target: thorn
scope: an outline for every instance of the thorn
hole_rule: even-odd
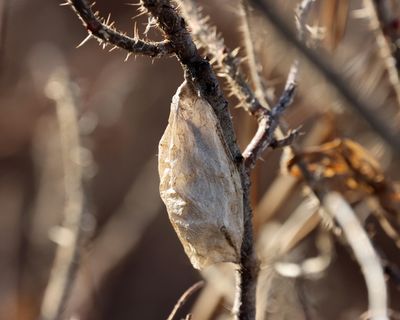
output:
[[[117,46],[114,46],[108,51],[111,52],[118,48]]]
[[[128,53],[124,61],[124,62],[128,61],[129,57],[133,54],[130,52],[128,52]]]
[[[135,20],[136,18],[140,18],[138,17],[142,16],[146,14],[146,11],[143,11],[139,13],[130,19]]]
[[[60,6],[68,6],[72,5],[72,2],[68,0],[65,2],[60,4]]]
[[[111,13],[109,13],[105,22],[105,25],[108,25],[109,22],[111,17]]]
[[[80,48],[82,46],[93,37],[92,34],[88,34],[88,36],[79,44],[78,44],[76,48]]]
[[[133,38],[135,41],[136,42],[139,38],[139,33],[136,21],[134,24],[133,31]]]
[[[137,3],[125,3],[125,5],[132,6],[141,6],[141,2],[140,1]]]
[[[233,51],[232,49],[231,55],[234,57],[236,57],[238,54],[240,50],[240,47],[235,48]]]

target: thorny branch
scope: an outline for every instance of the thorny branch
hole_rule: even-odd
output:
[[[366,280],[369,294],[370,312],[373,319],[387,319],[387,305],[386,286],[383,275],[383,270],[378,257],[366,234],[355,217],[353,212],[350,208],[339,195],[328,193],[315,177],[309,172],[303,163],[298,164],[307,183],[311,188],[321,204],[325,207],[332,217],[336,219],[344,231],[349,243],[356,255]],[[249,157],[246,158],[246,151],[255,151],[261,153],[261,149],[266,147],[266,141],[272,146],[278,142],[272,140],[271,136],[266,133],[271,129],[272,134],[278,125],[278,122],[268,123],[266,118],[259,120],[259,130],[245,152],[245,160],[250,159],[252,155],[256,159],[249,162],[251,166],[258,157],[249,153]],[[272,109],[270,117],[274,115],[274,113],[279,115],[288,105],[293,94],[298,65],[297,59],[293,64],[286,83],[284,91],[277,105]],[[299,43],[303,41],[305,21],[304,22],[305,12],[312,1],[303,0],[297,12],[296,27],[297,25]],[[354,237],[363,241],[363,247],[368,249],[368,255],[363,254],[361,248],[354,239]],[[340,203],[340,210],[335,210]],[[351,230],[349,223],[345,222],[351,221]],[[261,136],[265,134],[264,138]]]
[[[169,41],[153,42],[147,42],[139,39],[137,32],[133,38],[127,36],[119,32],[112,26],[115,24],[107,19],[100,18],[98,12],[94,13],[85,0],[66,0],[68,1],[62,5],[68,5],[72,7],[85,26],[89,33],[89,34],[78,46],[78,47],[82,45],[91,38],[96,37],[103,45],[110,44],[128,51],[129,53],[146,55],[152,57],[159,57],[171,55],[173,53],[173,49]]]
[[[247,83],[240,67],[240,60],[237,56],[239,52],[238,49],[231,51],[227,48],[222,37],[217,32],[216,28],[209,25],[207,17],[203,17],[194,0],[179,0],[181,10],[189,25],[193,36],[199,41],[211,58],[211,62],[216,64],[216,68],[220,72],[217,74],[225,79],[232,94],[237,97],[245,110],[254,115],[260,109],[264,109],[268,106],[267,102],[260,100],[253,92]]]
[[[96,15],[92,13],[84,0],[70,0],[69,3],[84,23],[90,33],[106,43],[110,43],[131,51],[136,54],[145,54],[151,56],[159,56],[174,53],[182,64],[188,79],[192,80],[199,92],[211,105],[219,120],[230,153],[240,172],[243,190],[244,218],[244,236],[240,256],[238,275],[239,279],[236,303],[236,318],[241,319],[255,319],[255,297],[258,269],[258,262],[254,251],[252,227],[252,212],[249,201],[249,191],[250,187],[249,172],[262,152],[269,146],[276,147],[282,145],[283,141],[277,141],[274,137],[274,133],[277,128],[280,116],[290,103],[293,97],[298,64],[296,60],[293,64],[284,90],[276,105],[269,111],[259,101],[248,86],[240,72],[238,61],[234,54],[228,51],[220,38],[206,27],[205,20],[198,16],[198,12],[187,13],[189,17],[196,16],[199,27],[195,28],[191,25],[194,34],[203,42],[209,44],[209,50],[218,63],[231,86],[235,88],[239,95],[246,103],[246,109],[259,119],[259,128],[254,138],[244,153],[244,162],[237,144],[227,104],[209,62],[201,57],[186,27],[186,23],[168,0],[141,0],[141,11],[151,14],[156,20],[158,26],[164,33],[166,40],[157,44],[152,43],[140,42],[137,37],[129,40],[151,49],[139,49],[130,42],[127,46],[123,35],[117,33],[106,24],[102,24]],[[350,102],[354,103],[360,112],[364,112],[363,105],[343,88],[336,82],[335,73],[330,73],[328,68],[328,77]],[[372,120],[368,112],[364,116],[373,127],[395,147],[398,141],[391,136],[391,132],[382,131],[382,123]],[[302,171],[306,180],[322,203],[324,199],[324,193],[303,166]],[[289,38],[309,58],[314,56],[302,42],[302,31],[300,27],[298,41],[291,33]],[[302,24],[299,13],[304,12],[305,7],[300,7],[298,14],[298,23]],[[156,49],[146,45],[161,46],[165,49]],[[287,138],[286,142],[290,142],[296,133]],[[312,3],[312,0],[304,0],[302,4]],[[290,31],[284,29],[286,33]]]
[[[258,120],[258,128],[255,135],[243,153],[245,160],[246,167],[253,168],[257,160],[266,149],[271,146],[272,147],[283,146],[287,143],[292,142],[299,133],[297,129],[291,133],[284,140],[280,141],[275,140],[274,136],[275,132],[278,127],[280,117],[291,103],[292,103],[296,86],[296,80],[298,72],[298,67],[299,63],[296,58],[290,69],[288,77],[283,91],[277,103],[269,113],[261,109],[256,113]],[[314,0],[303,0],[297,9],[295,17],[299,41],[303,41],[305,25],[305,20],[309,9]],[[245,14],[248,13],[245,9]]]
[[[236,138],[227,102],[223,94],[216,77],[208,61],[201,57],[186,27],[186,22],[177,12],[168,0],[141,0],[142,11],[149,13],[155,18],[157,26],[163,31],[166,38],[173,48],[174,52],[186,73],[186,77],[193,82],[200,94],[209,102],[215,113],[219,121],[224,137],[226,143],[233,161],[236,165],[240,173],[243,192],[243,201],[244,233],[240,256],[239,268],[240,280],[240,305],[237,316],[240,319],[255,319],[255,302],[256,282],[258,270],[258,263],[254,251],[253,239],[252,212],[249,197],[250,182],[248,172],[245,168],[240,150],[236,142]],[[70,3],[78,14],[77,6],[87,8],[85,0],[73,0]],[[82,15],[81,19],[87,19],[87,15]],[[89,23],[84,20],[85,24]]]

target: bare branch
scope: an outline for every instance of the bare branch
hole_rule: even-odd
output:
[[[296,80],[298,72],[298,68],[299,62],[296,58],[290,69],[288,77],[283,91],[277,103],[270,112],[258,113],[258,121],[259,123],[257,132],[243,153],[243,156],[245,160],[245,164],[247,168],[253,168],[255,165],[257,160],[266,149],[271,146],[272,143],[276,144],[276,140],[274,137],[275,132],[278,127],[280,117],[291,103],[292,103],[296,86]],[[314,0],[303,0],[298,8],[297,7],[295,17],[299,40],[303,42],[305,25],[305,20],[309,9]]]
[[[321,72],[329,82],[341,95],[349,104],[370,126],[373,130],[377,132],[397,154],[400,154],[400,140],[396,134],[391,130],[387,126],[380,116],[376,112],[372,112],[373,108],[368,102],[361,101],[357,95],[355,95],[351,87],[336,71],[311,49],[310,49],[300,40],[296,36],[290,29],[276,11],[272,3],[259,0],[251,0],[254,5],[258,8],[284,38],[296,47],[299,51],[307,60],[314,67]]]
[[[241,0],[240,7],[241,11],[240,14],[242,22],[241,23],[247,60],[248,68],[249,66],[250,75],[256,97],[258,98],[265,107],[270,107],[271,103],[268,99],[265,93],[266,91],[259,73],[259,65],[256,58],[253,41],[250,28],[250,24],[249,20],[250,16],[250,11],[251,9],[246,0]]]
[[[324,196],[323,201],[324,207],[329,213],[339,224],[343,231],[348,243],[351,247],[360,266],[365,279],[368,291],[369,307],[369,318],[375,320],[389,320],[387,307],[388,301],[386,284],[383,269],[380,260],[367,235],[349,204],[345,201],[341,195],[335,192],[330,192]]]
[[[91,8],[87,3],[86,0],[67,0],[66,5],[70,5],[81,20],[88,31],[90,35],[78,46],[82,45],[93,36],[97,38],[101,43],[110,44],[125,50],[131,53],[145,55],[152,57],[159,57],[171,55],[173,54],[173,48],[169,41],[155,42],[147,42],[139,39],[137,34],[132,38],[125,35],[119,32],[113,28],[113,23],[103,19],[99,18],[98,14],[93,12]]]
[[[193,294],[204,286],[204,281],[199,281],[186,290],[183,294],[179,299],[175,305],[172,311],[168,317],[167,320],[173,320],[176,314],[179,310],[185,303]],[[190,320],[190,316],[188,315],[189,318]]]
[[[231,51],[225,46],[224,41],[217,32],[215,28],[210,26],[207,18],[202,17],[200,10],[193,0],[179,0],[183,14],[188,22],[193,35],[201,44],[212,58],[211,61],[216,63],[219,73],[218,75],[224,78],[227,82],[229,89],[233,95],[237,96],[243,107],[249,113],[254,115],[260,110],[264,110],[269,105],[257,97],[247,83],[240,67],[240,60],[237,56],[238,50]]]
[[[364,7],[367,12],[369,21],[370,27],[375,37],[376,44],[385,67],[388,77],[388,79],[396,96],[397,104],[398,108],[400,108],[400,82],[397,68],[396,67],[396,61],[392,54],[391,49],[388,42],[385,38],[384,34],[382,30],[375,5],[373,0],[364,0]]]
[[[41,310],[41,319],[46,320],[54,320],[61,319],[62,313],[68,300],[78,267],[80,251],[84,235],[82,224],[85,215],[86,207],[86,202],[83,184],[83,169],[81,159],[81,151],[75,102],[73,97],[65,70],[62,70],[55,74],[48,84],[47,91],[48,96],[56,101],[57,118],[60,129],[60,133],[64,172],[65,200],[64,214],[62,226],[57,228],[54,234],[55,239],[59,245],[56,254],[56,256],[44,297]]]

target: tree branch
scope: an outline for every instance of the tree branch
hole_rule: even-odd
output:
[[[374,108],[368,103],[359,99],[359,97],[352,91],[351,87],[333,68],[317,55],[314,51],[310,49],[301,41],[297,37],[290,29],[276,11],[273,5],[269,2],[258,0],[250,0],[264,15],[276,29],[280,35],[297,48],[302,55],[313,66],[318,70],[349,104],[370,126],[399,156],[400,152],[400,140],[397,134],[390,130],[377,112],[372,111]]]
[[[79,263],[79,257],[83,239],[85,234],[82,227],[82,223],[86,213],[87,206],[84,189],[84,169],[81,163],[81,149],[75,102],[71,90],[69,80],[66,74],[66,70],[64,69],[56,74],[56,72],[50,80],[46,89],[48,96],[56,101],[57,119],[59,125],[63,163],[64,175],[65,203],[62,226],[58,227],[54,235],[58,243],[58,246],[50,277],[44,296],[41,309],[41,320],[56,320],[61,319],[64,309],[69,297],[75,278]],[[72,155],[78,155],[77,159]]]
[[[200,11],[193,0],[179,0],[180,6],[184,16],[187,20],[193,35],[201,44],[211,57],[211,61],[215,62],[219,71],[218,75],[224,78],[228,84],[228,88],[239,100],[244,109],[254,116],[258,110],[268,108],[268,104],[257,97],[247,83],[240,67],[240,60],[237,56],[239,50],[230,51],[226,46],[223,39],[219,36],[215,28],[208,24],[208,18],[203,18]]]
[[[201,289],[204,285],[204,281],[199,281],[186,290],[179,299],[175,305],[172,311],[168,317],[167,320],[173,320],[176,314],[179,310],[184,305],[188,298],[194,294],[197,290]]]
[[[89,36],[83,40],[79,46],[83,45],[87,41],[93,36],[97,38],[101,43],[110,44],[134,54],[146,55],[152,57],[159,57],[171,55],[173,54],[173,47],[169,41],[153,42],[147,42],[139,39],[137,34],[132,38],[125,35],[112,28],[114,23],[99,17],[98,13],[93,13],[91,6],[89,6],[85,0],[66,0],[68,1],[62,5],[70,5],[83,23],[89,33]]]
[[[278,141],[274,138],[275,132],[279,125],[279,120],[281,116],[290,104],[292,103],[296,86],[296,80],[298,72],[299,61],[296,58],[290,69],[288,77],[283,91],[276,105],[272,108],[271,112],[265,112],[259,109],[257,114],[258,120],[258,129],[255,135],[243,153],[245,164],[247,168],[253,168],[255,165],[257,160],[265,150],[273,144],[273,147],[279,145]],[[296,10],[295,18],[298,34],[299,41],[303,41],[304,39],[305,20],[309,9],[314,0],[303,0]]]

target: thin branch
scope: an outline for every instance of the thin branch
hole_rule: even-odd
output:
[[[247,168],[253,168],[261,155],[271,145],[276,146],[280,144],[274,137],[275,132],[279,125],[279,120],[281,116],[290,104],[292,103],[295,91],[298,72],[299,61],[296,58],[290,69],[284,89],[277,103],[270,112],[258,113],[258,121],[259,123],[257,132],[243,153],[245,164]],[[300,5],[296,10],[295,20],[298,32],[299,41],[303,41],[304,39],[305,20],[310,7],[314,0],[303,0]],[[294,137],[286,139],[292,141]]]
[[[149,13],[155,18],[157,26],[163,31],[166,38],[172,44],[174,52],[186,72],[186,77],[193,82],[200,94],[209,102],[215,113],[219,121],[228,148],[234,162],[240,166],[242,156],[236,142],[236,136],[233,127],[231,116],[228,109],[228,104],[224,96],[216,77],[209,62],[200,55],[197,48],[192,39],[191,35],[187,29],[185,20],[178,14],[177,9],[173,6],[169,0],[141,0],[142,11]]]
[[[397,102],[397,107],[400,108],[400,82],[397,68],[396,67],[396,61],[392,54],[391,49],[388,42],[385,37],[380,23],[375,5],[373,0],[364,0],[364,7],[367,12],[370,25],[370,27],[375,37],[376,44],[378,48],[379,52],[387,72],[388,78],[391,85],[395,94]]]
[[[271,102],[267,103],[267,97],[265,93],[266,91],[263,85],[263,82],[260,76],[259,71],[259,65],[255,54],[254,43],[251,32],[249,18],[250,20],[250,11],[251,9],[246,0],[241,0],[240,5],[241,27],[243,34],[243,38],[246,53],[247,63],[249,68],[250,76],[254,89],[255,95],[263,105],[267,107],[271,105]]]
[[[291,102],[293,98],[298,67],[298,61],[295,60],[290,70],[284,90],[276,106],[270,111],[266,109],[258,109],[256,113],[259,123],[258,130],[249,145],[243,153],[244,163],[248,178],[251,169],[254,167],[256,161],[263,151],[275,141],[274,136],[275,131],[279,123],[279,118]],[[237,288],[234,309],[237,314],[238,319],[255,319],[256,290],[259,267],[259,264],[254,252],[253,234],[252,215],[245,216],[244,240],[241,251],[241,265],[237,278]],[[301,29],[309,6],[314,0],[304,0],[296,12],[300,24]],[[299,30],[299,37],[303,37],[303,31]],[[245,305],[246,301],[249,306]]]
[[[218,75],[226,79],[230,92],[237,97],[246,111],[254,115],[260,110],[264,110],[268,107],[268,103],[264,99],[260,100],[253,92],[247,83],[240,67],[240,59],[237,57],[238,49],[231,51],[227,48],[222,37],[217,33],[216,29],[208,24],[208,18],[202,17],[200,10],[193,0],[179,0],[181,10],[189,25],[193,35],[201,44],[211,57],[211,61],[216,63],[217,68],[219,71]]]
[[[353,91],[351,86],[328,64],[312,50],[307,47],[303,42],[299,40],[276,11],[272,2],[257,0],[250,0],[264,15],[276,29],[281,36],[294,45],[307,61],[319,71],[349,104],[349,106],[359,113],[362,118],[368,123],[373,130],[377,132],[388,145],[392,147],[397,154],[400,154],[400,140],[396,134],[392,130],[388,129],[385,122],[378,113],[373,111],[374,108],[368,103],[359,99],[359,98]]]
[[[186,290],[183,294],[179,299],[175,305],[173,309],[167,319],[168,320],[173,320],[176,314],[179,310],[186,302],[192,295],[204,286],[204,281],[199,281]],[[189,318],[191,317],[188,314]]]
[[[153,42],[147,42],[139,39],[138,35],[136,33],[133,39],[117,31],[113,26],[113,22],[110,22],[99,17],[98,13],[94,13],[89,5],[88,5],[86,0],[69,0],[63,5],[70,5],[81,20],[89,33],[89,36],[80,43],[79,47],[92,37],[96,37],[102,44],[110,44],[123,49],[131,53],[145,55],[152,57],[159,57],[171,55],[173,54],[173,48],[169,41]]]
[[[41,319],[46,320],[54,320],[61,319],[62,313],[68,300],[78,267],[79,258],[81,246],[84,235],[82,224],[85,215],[86,207],[83,183],[83,169],[80,158],[80,148],[79,129],[77,121],[76,107],[65,70],[59,70],[50,80],[46,89],[48,96],[55,100],[60,134],[64,173],[65,201],[64,213],[62,227],[58,227],[55,237],[58,243],[58,248],[48,284],[45,292],[41,310]]]
[[[351,247],[360,266],[365,280],[368,291],[369,307],[369,317],[374,320],[389,320],[387,307],[388,303],[387,291],[383,268],[378,255],[373,247],[369,238],[356,216],[353,210],[340,194],[334,192],[330,192],[323,197],[322,202],[325,208],[329,213],[339,224],[343,231],[348,243]]]

